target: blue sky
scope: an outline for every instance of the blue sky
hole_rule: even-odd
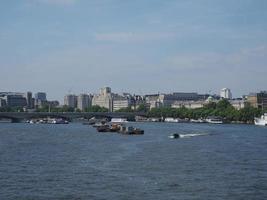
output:
[[[0,8],[0,68],[1,72],[0,91],[44,91],[48,93],[48,98],[62,101],[64,94],[70,92],[78,94],[84,92],[97,93],[100,87],[109,86],[116,92],[129,92],[141,94],[163,92],[181,92],[218,93],[221,88],[230,87],[235,97],[255,91],[267,90],[266,80],[267,70],[267,0],[133,0],[9,0],[2,0]]]

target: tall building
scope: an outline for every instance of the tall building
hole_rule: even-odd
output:
[[[220,97],[226,99],[232,99],[232,94],[229,88],[225,88],[221,89],[220,93]]]
[[[27,92],[25,95],[25,96],[27,103],[27,108],[31,109],[32,108],[34,107],[34,102],[32,97],[32,93],[31,92]]]
[[[258,93],[250,93],[247,97],[247,102],[252,106],[256,108],[260,108],[265,109],[267,108],[267,91],[262,91]]]
[[[77,96],[72,94],[69,94],[65,96],[64,99],[64,105],[65,105],[72,108],[76,108],[77,106]]]
[[[6,105],[6,100],[2,98],[0,98],[0,107],[5,107]]]
[[[111,88],[107,87],[105,87],[100,89],[100,94],[96,95],[93,96],[92,101],[92,106],[97,105],[101,107],[107,108],[111,113],[113,109],[112,95],[111,90]]]
[[[46,97],[46,93],[44,92],[37,92],[35,95],[35,100],[46,101],[47,101]]]
[[[90,107],[92,103],[92,99],[91,95],[85,94],[80,94],[77,99],[77,108],[81,110],[81,111],[85,111],[86,108]]]

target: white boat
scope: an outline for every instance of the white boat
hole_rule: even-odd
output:
[[[205,123],[206,121],[202,119],[191,119],[190,122],[195,123]]]
[[[221,118],[219,117],[208,117],[207,119],[206,117],[206,122],[213,124],[223,124],[223,122]]]
[[[164,121],[167,122],[173,122],[178,123],[179,121],[179,119],[178,118],[174,118],[168,117],[167,119],[166,117]]]
[[[53,124],[66,124],[70,123],[66,120],[60,118],[58,119],[54,119],[50,122]]]
[[[112,118],[111,121],[111,123],[124,123],[128,122],[126,118]]]
[[[266,126],[267,124],[267,113],[263,113],[265,114],[263,115],[259,118],[254,118],[254,121],[255,125]]]

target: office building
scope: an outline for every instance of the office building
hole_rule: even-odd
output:
[[[27,106],[27,102],[26,98],[22,95],[8,95],[4,97],[5,102],[6,100],[6,105],[9,107],[23,107]]]
[[[256,108],[265,109],[267,108],[267,91],[262,91],[258,93],[250,93],[247,97],[247,102],[252,106]]]
[[[80,94],[77,99],[77,108],[81,110],[82,111],[86,111],[84,110],[92,105],[92,99],[91,95],[85,94]]]
[[[95,105],[99,105],[97,106],[103,107],[108,109],[108,111],[112,112],[113,108],[112,97],[111,88],[107,87],[105,87],[100,89],[100,94],[94,95],[92,99],[92,104],[93,106]]]
[[[221,89],[220,93],[220,97],[226,99],[232,99],[232,94],[230,89],[228,88],[224,88],[222,89]]]
[[[64,99],[64,105],[65,105],[71,108],[76,108],[77,106],[77,96],[73,94],[69,94],[65,96]]]
[[[35,100],[46,101],[47,101],[46,97],[46,93],[42,92],[37,92],[35,95]]]
[[[113,104],[113,111],[116,111],[121,109],[130,107],[131,105],[131,100],[129,96],[122,96],[117,94],[113,94],[112,96]]]

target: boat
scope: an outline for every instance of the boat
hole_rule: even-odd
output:
[[[109,125],[105,124],[96,128],[98,132],[110,132],[110,128]]]
[[[144,130],[138,129],[139,128],[134,128],[131,126],[120,126],[120,131],[119,129],[118,133],[129,135],[142,135],[144,134]]]
[[[254,121],[255,125],[264,126],[266,126],[267,124],[267,113],[264,113],[260,118],[256,118],[255,116]]]
[[[111,124],[110,128],[110,132],[118,132],[120,130],[121,124],[116,123],[112,123],[114,124]]]
[[[59,118],[60,119],[56,119],[58,118],[54,119],[51,121],[51,124],[67,124],[70,123],[66,120]],[[50,123],[50,122],[46,122],[49,123]]]
[[[172,139],[180,138],[180,135],[177,133],[175,133],[169,136],[168,137]]]
[[[165,118],[164,122],[171,122],[178,123],[180,119],[179,118],[175,118],[167,117],[169,118]]]
[[[195,123],[205,123],[206,121],[202,119],[191,119],[190,122]]]
[[[111,121],[111,123],[124,123],[128,122],[126,118],[112,118]]]
[[[223,121],[221,117],[213,116],[209,116],[211,117],[206,118],[206,122],[213,124],[223,124]]]
[[[106,124],[101,122],[100,122],[96,122],[98,123],[93,124],[92,127],[97,128],[102,126]]]
[[[134,128],[133,133],[133,134],[138,135],[143,135],[144,134],[144,130],[136,128]]]

